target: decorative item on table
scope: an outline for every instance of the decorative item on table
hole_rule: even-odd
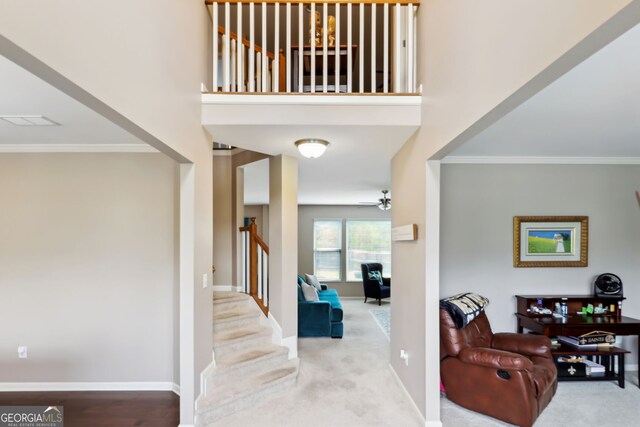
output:
[[[336,20],[335,16],[329,14],[328,19],[327,28],[327,32],[328,46],[332,47],[335,46],[335,36]]]
[[[315,13],[315,20],[311,19],[310,18],[309,25],[309,44],[312,44],[315,40],[315,46],[322,46],[323,28],[321,24],[320,12],[316,10]],[[313,23],[315,21],[315,31],[314,33]]]
[[[599,348],[608,349],[615,343],[615,334],[608,334],[610,337],[608,342],[606,337],[602,342],[591,342],[586,338],[582,336],[559,336],[557,337],[560,344],[575,348],[582,350],[598,350]]]
[[[587,373],[587,366],[581,358],[568,359],[574,361],[568,361],[560,360],[565,358],[560,358],[556,361],[557,373],[557,377],[586,377]]]
[[[578,341],[580,345],[595,344],[603,344],[610,345],[614,344],[616,340],[616,336],[614,333],[603,331],[594,331],[578,336]]]
[[[532,314],[541,315],[551,315],[552,311],[548,308],[531,305],[528,311]]]

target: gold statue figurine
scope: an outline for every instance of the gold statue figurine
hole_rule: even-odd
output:
[[[328,46],[332,46],[331,47],[335,46],[335,34],[336,20],[335,16],[331,15],[328,16],[327,32]]]
[[[315,36],[313,33],[313,23],[310,19],[309,28],[309,44],[312,44],[312,40],[316,39],[315,40],[315,46],[322,46],[323,29],[321,23],[320,12],[315,10]]]

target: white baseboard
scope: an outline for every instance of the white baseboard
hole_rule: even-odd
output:
[[[214,285],[212,286],[211,287],[213,292],[227,292],[232,291],[235,289],[230,285]]]
[[[11,391],[11,392],[18,391],[171,391],[179,395],[180,386],[172,382],[50,382],[46,383],[42,382],[30,382],[8,383],[0,383],[0,392]]]
[[[201,400],[205,398],[207,394],[207,382],[206,380],[211,374],[216,365],[215,360],[215,355],[214,353],[212,360],[208,366],[200,373],[200,394],[196,397],[195,404],[195,408],[198,409],[198,406]]]
[[[272,331],[272,343],[283,346],[287,347],[289,350],[288,356],[289,360],[293,359],[297,357],[297,336],[294,336],[283,338],[282,328],[277,321],[273,316],[271,312],[269,312],[268,317],[262,316],[260,317],[261,323],[265,326],[271,327]]]
[[[180,385],[176,384],[177,383],[172,383],[172,390],[176,395],[180,396]]]
[[[195,427],[195,425],[193,424],[179,424],[178,427]]]
[[[407,399],[411,404],[415,412],[419,417],[425,427],[442,427],[442,423],[439,421],[432,421],[426,422],[424,417],[418,407],[409,393],[404,386],[404,385],[395,371],[391,365],[392,364],[388,364],[389,368],[393,377],[402,390],[405,395]]]
[[[298,337],[296,336],[291,336],[289,337],[283,338],[281,342],[281,345],[288,348],[289,349],[288,358],[290,360],[298,357],[297,354],[297,343]]]

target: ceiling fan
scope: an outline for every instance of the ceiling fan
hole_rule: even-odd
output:
[[[360,204],[365,205],[372,206],[376,206],[380,209],[385,211],[391,209],[391,200],[388,196],[389,191],[387,190],[382,190],[383,196],[382,198],[378,199],[378,202],[360,202]]]

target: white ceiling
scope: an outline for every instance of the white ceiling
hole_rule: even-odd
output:
[[[361,126],[244,126],[226,131],[218,129],[215,137],[216,141],[256,151],[265,152],[264,147],[270,148],[268,154],[281,154],[297,157],[299,166],[298,199],[299,204],[357,204],[361,202],[376,202],[381,196],[381,190],[390,188],[391,178],[390,174],[391,158],[410,136],[414,130],[390,126],[365,127]],[[264,204],[268,198],[268,167],[264,163],[252,169],[245,168],[245,200],[247,204]],[[300,155],[293,142],[304,137],[319,137],[331,142],[322,158],[308,159]]]
[[[463,156],[477,157],[488,156],[526,157],[640,157],[640,26],[636,26],[574,68],[497,122],[451,153],[447,159]]]
[[[0,115],[43,115],[60,124],[60,126],[17,126],[0,119],[0,148],[17,145],[25,146],[26,151],[30,145],[44,146],[67,145],[134,144],[148,147],[145,143],[85,106],[4,57],[0,55]]]

